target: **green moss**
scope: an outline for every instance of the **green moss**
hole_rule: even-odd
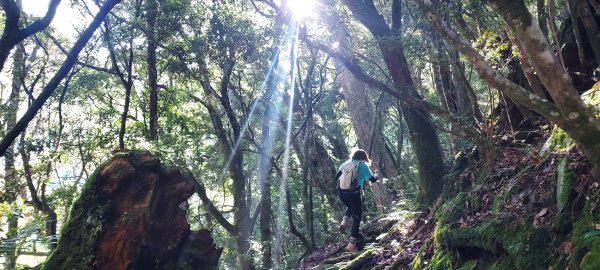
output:
[[[508,197],[510,193],[509,191],[503,191],[495,196],[492,203],[492,211],[494,214],[498,214],[500,211],[502,206]]]
[[[420,249],[419,251],[413,260],[411,264],[411,268],[412,270],[416,270],[423,269],[425,266],[425,261],[423,257],[425,252],[428,248],[429,246],[428,244],[424,244]]]
[[[479,212],[482,206],[482,200],[480,195],[479,197],[476,193],[474,196],[467,196],[466,199],[468,203],[468,205],[471,211],[474,211]]]
[[[436,216],[436,225],[434,229],[433,235],[435,247],[436,249],[446,245],[443,241],[444,240],[443,236],[450,232],[452,229],[451,224],[459,220],[461,216],[463,207],[462,207],[466,194],[461,192],[454,198],[450,200],[443,204],[441,208],[437,211]]]
[[[573,268],[588,269],[600,269],[600,234],[596,228],[596,224],[600,224],[600,215],[597,214],[596,204],[594,202],[588,201],[585,206],[580,219],[575,223],[572,235],[572,239],[574,246],[574,250],[571,263]]]
[[[61,237],[58,248],[48,258],[42,269],[60,269],[65,267],[73,269],[87,265],[91,270],[94,257],[90,255],[95,253],[97,237],[102,228],[103,219],[106,207],[98,204],[99,199],[93,185],[100,172],[110,161],[108,161],[99,166],[85,184],[82,190],[80,197],[74,202],[69,219],[61,232]],[[78,222],[82,220],[86,220],[83,225]]]
[[[490,267],[490,270],[510,270],[514,269],[514,266],[513,266],[509,257],[503,257],[495,263]]]
[[[584,270],[595,270],[600,269],[600,243],[599,243],[595,246],[591,248],[593,249],[589,251],[583,258],[580,264],[581,269]]]
[[[477,260],[472,260],[467,262],[462,266],[457,270],[472,270],[476,269],[478,262]]]
[[[429,263],[424,269],[429,270],[438,270],[455,269],[455,267],[453,267],[452,261],[452,257],[453,257],[450,253],[442,249],[443,250],[436,250],[436,251],[431,259]]]
[[[558,210],[560,213],[568,202],[570,197],[572,186],[572,174],[569,169],[568,159],[564,156],[559,162],[557,166],[557,204]]]
[[[544,145],[542,151],[546,153],[555,152],[563,152],[568,150],[576,144],[574,142],[564,130],[560,128],[555,126],[555,127],[552,131],[550,136]]]
[[[555,236],[549,237],[549,233],[546,229],[536,228],[532,225],[533,219],[532,217],[521,222],[511,222],[506,219],[505,220],[495,219],[469,227],[463,228],[453,228],[451,223],[440,223],[439,219],[434,232],[434,240],[436,244],[436,251],[452,248],[466,247],[478,249],[483,254],[490,254],[496,256],[506,255],[509,261],[510,267],[505,269],[546,269],[551,263],[552,258],[547,248],[552,240],[558,238]]]
[[[600,82],[598,82],[593,85],[593,88],[586,92],[582,95],[582,98],[585,104],[586,104],[590,107],[593,112],[595,112],[597,117],[600,117]]]
[[[360,267],[375,254],[377,250],[373,248],[369,249],[365,249],[362,253],[347,264],[342,266],[338,268],[340,270],[357,269]]]
[[[545,153],[557,152],[561,152],[566,151],[572,148],[575,144],[565,131],[555,126],[552,131],[550,136],[544,145],[542,151]],[[582,96],[584,103],[590,107],[597,117],[600,117],[600,82],[594,85],[589,91],[585,92]]]

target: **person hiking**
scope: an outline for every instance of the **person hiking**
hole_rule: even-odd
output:
[[[353,252],[358,251],[357,244],[360,238],[359,229],[362,216],[362,196],[361,189],[365,181],[377,182],[378,177],[377,172],[373,175],[368,165],[370,161],[366,152],[362,149],[358,149],[352,153],[350,159],[343,163],[340,167],[335,177],[339,193],[339,197],[346,208],[343,218],[339,226],[340,231],[345,232],[351,218],[352,222],[349,244],[346,247],[346,251]]]

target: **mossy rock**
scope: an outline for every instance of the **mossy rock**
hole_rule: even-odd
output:
[[[462,207],[466,201],[473,201],[466,193],[461,193],[453,199],[445,203],[436,214],[437,219],[433,234],[435,247],[435,252],[430,264],[431,269],[442,269],[449,264],[453,265],[452,270],[461,267],[470,267],[471,263],[464,263],[464,259],[478,261],[476,269],[545,269],[554,264],[552,255],[547,248],[563,238],[559,234],[550,233],[547,229],[533,227],[533,215],[521,221],[515,216],[508,214],[498,215],[480,223],[464,227],[458,222],[464,211]],[[441,267],[435,267],[431,265],[438,265]]]
[[[460,257],[470,257],[475,255],[469,254],[474,252],[483,259],[487,257],[497,257],[508,256],[510,267],[507,269],[547,269],[550,264],[548,260],[552,257],[546,248],[552,244],[552,237],[548,237],[548,230],[532,226],[532,219],[528,219],[523,222],[512,222],[508,223],[498,219],[494,219],[472,227],[462,228],[451,228],[439,229],[438,232],[446,232],[443,234],[437,234],[435,240],[438,244],[448,248],[455,248]]]
[[[427,270],[438,270],[451,269],[455,269],[452,262],[453,258],[452,254],[449,252],[445,250],[439,250],[434,253],[434,254],[429,263],[424,269]]]

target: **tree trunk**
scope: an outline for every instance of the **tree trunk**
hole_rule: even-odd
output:
[[[430,113],[426,110],[410,106],[400,103],[418,163],[419,173],[419,194],[420,202],[424,205],[431,205],[441,192],[443,184],[442,180],[445,172],[442,152],[436,130],[433,124]],[[377,40],[383,59],[389,71],[396,88],[404,94],[419,100],[422,100],[414,85],[402,45],[397,36],[397,30],[391,30],[372,2],[365,2],[354,0],[343,0],[355,17],[365,25]]]
[[[156,22],[158,14],[158,6],[156,0],[146,0],[146,9],[147,43],[147,66],[148,78],[149,100],[149,140],[156,141],[158,137],[158,95],[157,72],[157,62],[156,55],[157,43],[156,38],[157,35]]]
[[[241,132],[241,127],[238,120],[229,97],[229,85],[231,77],[235,64],[235,55],[231,50],[230,58],[225,65],[220,83],[219,96],[212,86],[207,66],[202,57],[202,53],[199,53],[197,60],[201,69],[198,76],[207,100],[196,99],[200,102],[207,108],[218,140],[221,153],[226,158],[226,169],[233,182],[232,195],[233,193],[234,214],[234,225],[230,224],[216,209],[209,211],[217,220],[235,239],[237,248],[239,269],[249,269],[253,268],[253,264],[252,259],[249,253],[249,239],[251,234],[250,213],[248,201],[248,194],[243,168],[243,153],[238,145],[231,145],[229,141],[230,136],[226,132],[221,112],[216,109],[215,105],[220,104],[231,127],[232,140],[235,144],[240,140]],[[202,203],[209,203],[207,197]]]
[[[261,146],[259,160],[259,185],[261,193],[260,205],[261,209],[259,219],[261,246],[261,261],[264,269],[272,269],[272,246],[271,242],[272,234],[271,226],[273,211],[272,211],[271,188],[271,158],[273,150],[273,146],[275,139],[275,128],[271,124],[277,117],[272,109],[277,102],[272,100],[274,87],[274,80],[268,77],[264,100],[264,111],[261,130],[262,131]],[[276,68],[277,64],[274,64],[273,68]],[[278,57],[276,60],[278,64]]]
[[[592,48],[596,59],[596,63],[600,63],[600,31],[598,27],[597,21],[595,19],[593,14],[590,9],[590,6],[587,0],[574,0],[577,1],[576,5],[578,12],[583,24]],[[578,25],[575,23],[574,27]]]
[[[50,251],[56,249],[58,241],[57,228],[57,224],[58,224],[56,212],[50,206],[47,201],[45,195],[46,184],[44,182],[38,190],[33,181],[33,175],[32,168],[30,164],[30,156],[25,141],[25,133],[21,137],[20,155],[22,159],[24,174],[26,180],[26,184],[30,193],[32,203],[35,209],[45,214],[45,227],[46,237],[48,238]],[[44,175],[44,179],[50,179],[51,163],[49,162],[46,168],[46,174]],[[42,192],[38,192],[39,189]]]
[[[537,0],[536,2],[538,23],[540,26],[542,32],[547,38],[548,34],[547,23],[548,18],[545,6],[545,0]]]
[[[577,0],[566,0],[567,4],[568,10],[572,23],[572,27],[574,35],[578,53],[578,57],[580,65],[586,65],[586,58],[585,49],[579,22],[578,9],[579,11]]]
[[[419,172],[420,201],[425,205],[431,205],[441,192],[443,183],[442,180],[445,172],[444,167],[443,156],[436,131],[431,119],[429,112],[421,108],[416,108],[407,106],[401,103],[402,110],[407,126],[418,164]],[[415,89],[408,67],[408,64],[400,45],[392,46],[392,45],[380,40],[379,45],[385,62],[391,74],[397,89],[404,89],[408,95],[418,99],[422,99]]]
[[[307,127],[304,132],[304,145],[303,149],[304,153],[302,157],[304,161],[302,165],[303,169],[302,198],[304,214],[304,222],[311,249],[316,249],[315,238],[314,209],[313,208],[312,194],[314,179],[313,167],[311,163],[312,158],[311,157],[314,152],[314,138],[312,132],[312,115],[308,115],[309,119],[307,123]]]
[[[358,147],[367,151],[371,159],[371,168],[374,170],[381,170],[381,175],[387,177],[395,177],[398,173],[398,169],[390,154],[386,149],[385,142],[379,132],[375,132],[375,119],[374,115],[375,111],[367,94],[367,84],[359,80],[347,69],[343,65],[340,60],[334,57],[334,62],[337,66],[339,78],[343,89],[342,93],[344,97],[358,141]],[[352,46],[349,39],[349,35],[345,29],[340,27],[342,21],[334,14],[334,21],[330,22],[329,26],[339,43],[340,50],[344,56],[353,59]],[[390,205],[392,201],[392,195],[387,189],[372,185],[371,187],[375,197],[382,200],[375,200],[379,213],[383,214]]]
[[[194,192],[194,179],[173,167],[166,167],[155,157],[148,152],[140,151],[123,151],[115,154],[110,161],[100,166],[88,181],[78,200],[73,206],[69,220],[63,229],[58,247],[48,259],[42,269],[217,269],[222,249],[215,246],[209,232],[205,230],[191,231],[186,218],[187,205],[186,201]]]
[[[24,59],[25,53],[25,49],[23,45],[19,44],[13,56],[13,64],[12,77],[11,92],[8,98],[4,121],[6,125],[5,130],[9,130],[15,126],[17,119],[17,113],[20,101],[21,83],[25,70],[24,71],[25,64]],[[15,205],[19,189],[19,180],[17,176],[15,165],[15,157],[16,153],[12,144],[7,150],[5,154],[5,162],[4,166],[5,172],[5,202],[9,204],[11,208]],[[4,265],[6,269],[15,269],[17,256],[16,249],[16,244],[18,241],[18,214],[19,210],[15,209],[10,212],[14,213],[7,216],[7,225],[6,242],[8,246],[6,249]]]
[[[570,78],[555,56],[537,24],[533,22],[532,18],[523,1],[493,0],[488,0],[492,7],[502,15],[521,43],[524,51],[543,84],[553,99],[554,103],[531,93],[520,86],[508,80],[492,68],[486,61],[468,42],[452,31],[432,11],[427,14],[429,20],[444,37],[472,63],[481,77],[493,87],[502,91],[515,101],[528,108],[535,111],[556,124],[568,133],[577,143],[593,165],[593,171],[595,175],[600,175],[600,120],[591,114],[572,84]],[[421,0],[422,5],[430,7],[432,3]]]
[[[442,107],[446,108],[452,115],[460,115],[458,99],[456,93],[456,88],[451,85],[451,75],[449,61],[445,49],[445,47],[442,40],[434,33],[432,36],[434,45],[436,49],[436,56],[437,61],[434,66],[435,86]],[[458,138],[453,131],[455,127],[454,123],[449,123],[450,150],[449,152],[453,155],[460,151],[458,144]]]

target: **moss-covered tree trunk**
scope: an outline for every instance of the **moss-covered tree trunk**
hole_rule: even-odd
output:
[[[74,205],[69,220],[63,229],[58,246],[45,263],[44,269],[216,269],[222,249],[215,246],[208,230],[191,231],[186,217],[187,199],[195,192],[195,186],[191,177],[184,174],[175,168],[162,165],[160,161],[148,152],[134,151],[123,151],[115,154],[112,159],[97,169],[85,186],[80,197]]]

